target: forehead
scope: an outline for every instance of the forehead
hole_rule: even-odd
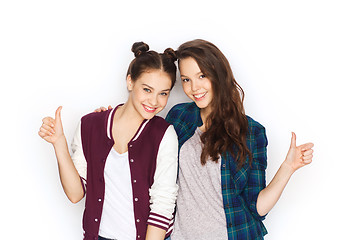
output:
[[[179,61],[179,68],[181,75],[193,75],[201,72],[200,68],[199,68],[198,64],[194,58],[190,57],[188,58],[186,58]]]
[[[172,81],[169,75],[165,72],[161,70],[150,70],[142,73],[139,77],[135,82],[142,85],[144,84],[149,86],[157,90],[161,90],[170,89],[172,84]]]

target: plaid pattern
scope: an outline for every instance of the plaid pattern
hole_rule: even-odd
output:
[[[258,240],[263,238],[267,231],[262,222],[266,216],[259,216],[256,207],[256,202],[259,192],[266,186],[265,175],[265,170],[267,166],[267,155],[266,150],[267,144],[267,140],[264,127],[260,124],[247,116],[249,125],[247,140],[247,144],[252,153],[253,158],[251,166],[248,161],[241,169],[237,169],[237,165],[234,159],[229,152],[225,153],[221,159],[221,183],[223,199],[223,203],[226,216],[228,236],[228,240]],[[179,149],[194,133],[197,127],[202,125],[202,121],[200,117],[200,109],[193,103],[184,103],[176,105],[170,110],[165,120],[173,125],[178,136],[179,144]]]

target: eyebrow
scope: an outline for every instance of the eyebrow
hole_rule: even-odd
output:
[[[194,75],[204,74],[204,73],[200,71],[201,72],[199,72]],[[189,77],[187,76],[182,74],[179,76],[184,77]]]
[[[143,83],[142,85],[143,85],[150,88],[154,90],[155,89],[147,84]],[[160,90],[163,91],[169,91],[172,89],[166,89],[164,90]]]

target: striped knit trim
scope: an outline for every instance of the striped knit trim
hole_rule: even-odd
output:
[[[171,219],[168,230],[166,232],[166,237],[168,237],[172,232],[174,228],[174,219],[175,218]]]
[[[86,193],[87,184],[86,179],[85,179],[81,177],[80,176],[81,184],[85,195]]]
[[[169,230],[170,224],[170,219],[167,218],[161,215],[154,213],[150,213],[150,215],[147,221],[148,224],[166,230],[166,231]]]
[[[141,126],[139,131],[136,135],[132,141],[134,141],[138,138],[145,127],[149,121],[149,119],[145,121],[145,124],[144,122],[142,126]]]
[[[112,139],[111,133],[110,129],[111,131],[111,121],[112,115],[114,111],[111,111],[109,114],[108,120],[107,123],[107,135],[109,139]]]

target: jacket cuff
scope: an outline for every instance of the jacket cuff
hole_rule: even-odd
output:
[[[169,229],[170,225],[170,219],[167,218],[161,215],[151,212],[147,221],[148,224],[162,229],[166,231],[166,233]]]

